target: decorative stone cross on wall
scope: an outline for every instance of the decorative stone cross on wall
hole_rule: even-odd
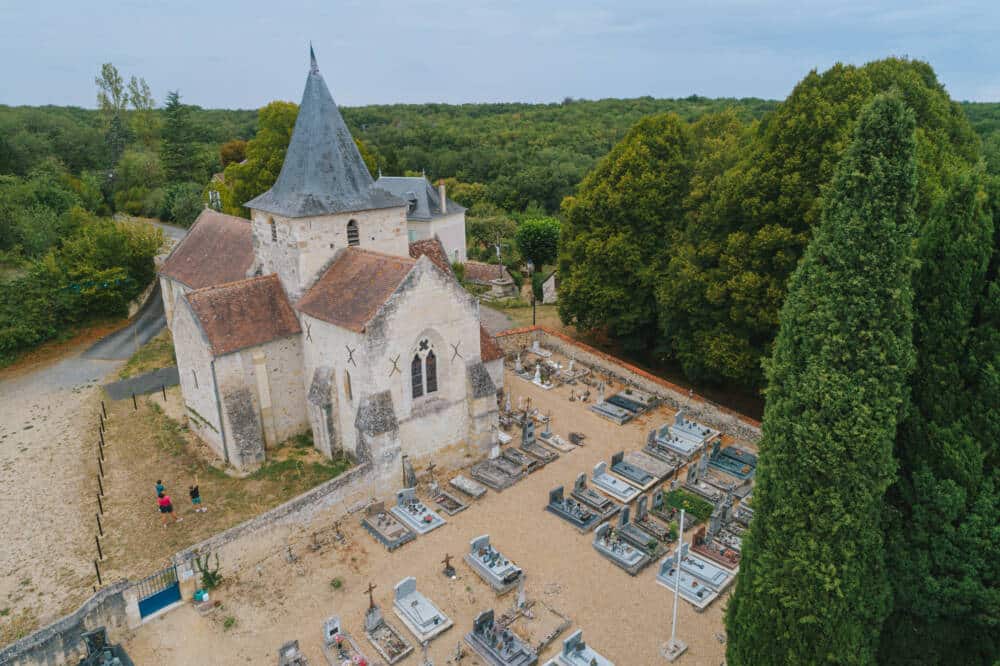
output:
[[[348,345],[344,345],[347,351],[348,355],[347,363],[348,362],[358,367],[354,359],[353,355],[357,348],[352,348]]]
[[[389,373],[390,377],[397,373],[401,373],[400,368],[399,370],[398,363],[401,355],[397,355],[395,358],[391,359],[392,366],[393,366]]]
[[[459,351],[459,347],[461,343],[461,340],[459,343],[450,345],[453,350],[453,355],[451,360],[453,360],[457,357],[464,358]]]

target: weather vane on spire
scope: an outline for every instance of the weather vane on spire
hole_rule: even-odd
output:
[[[309,44],[310,62],[310,67],[312,73],[318,73],[318,66],[313,48],[311,40]]]

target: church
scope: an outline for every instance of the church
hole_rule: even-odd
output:
[[[268,449],[303,431],[311,431],[315,447],[327,457],[345,454],[371,463],[384,476],[398,471],[402,454],[417,459],[454,447],[477,455],[489,452],[497,439],[497,391],[502,387],[503,353],[479,322],[479,302],[458,283],[450,262],[465,260],[464,210],[423,178],[372,178],[310,52],[311,65],[298,115],[281,171],[272,188],[244,205],[252,212],[250,221],[206,209],[163,264],[159,274],[168,323],[174,342],[185,411],[192,430],[232,467],[249,472],[266,460]]]

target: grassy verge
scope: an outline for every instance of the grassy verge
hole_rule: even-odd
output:
[[[173,342],[169,329],[165,328],[162,332],[150,340],[144,345],[129,359],[127,363],[119,372],[119,379],[125,379],[151,371],[176,365]]]

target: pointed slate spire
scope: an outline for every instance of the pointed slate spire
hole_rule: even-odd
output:
[[[292,218],[402,206],[407,204],[374,185],[372,178],[318,68],[313,48],[310,43],[310,67],[298,115],[280,174],[271,189],[246,203],[246,207]]]

